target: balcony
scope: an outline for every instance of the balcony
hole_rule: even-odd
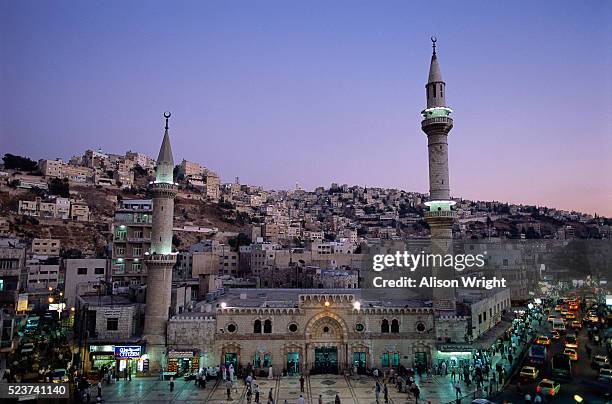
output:
[[[430,125],[435,124],[449,125],[452,126],[453,124],[453,119],[449,117],[443,116],[439,116],[437,117],[433,117],[425,119],[421,122],[423,128]]]
[[[426,211],[425,214],[425,218],[455,218],[456,216],[456,212],[451,210],[442,210],[438,211]]]
[[[149,237],[127,237],[127,241],[131,243],[149,243],[151,242],[151,238]]]
[[[145,256],[144,260],[145,260],[148,266],[154,265],[169,264],[174,264],[177,259],[177,254],[150,254]]]

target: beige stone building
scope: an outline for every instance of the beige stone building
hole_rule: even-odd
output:
[[[48,239],[36,238],[32,240],[32,254],[38,255],[51,256],[59,256],[61,247],[59,239]]]
[[[191,351],[198,355],[201,366],[214,366],[223,362],[239,363],[243,366],[251,365],[255,370],[267,374],[267,367],[272,366],[275,374],[285,370],[291,373],[334,373],[356,368],[361,372],[373,367],[384,368],[402,366],[430,365],[435,349],[434,316],[432,310],[415,301],[395,301],[391,303],[362,300],[361,291],[304,289],[242,289],[230,291],[212,303],[201,302],[193,312],[174,316],[168,324],[168,348]]]

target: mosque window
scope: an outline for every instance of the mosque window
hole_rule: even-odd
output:
[[[257,334],[261,334],[262,332],[262,325],[261,320],[257,319],[259,320],[255,320],[254,324],[253,333]]]
[[[383,319],[381,325],[381,333],[389,333],[389,323],[387,319]]]
[[[290,332],[296,332],[298,329],[298,325],[296,323],[293,323],[289,324],[288,328]]]
[[[399,323],[397,319],[393,319],[391,325],[391,333],[399,333]]]
[[[432,85],[433,89],[433,96],[435,99],[436,95],[436,85],[435,83]]]
[[[263,330],[264,333],[268,334],[272,333],[272,324],[271,320],[267,319],[266,321],[265,319]]]
[[[425,324],[421,322],[418,322],[416,326],[416,330],[420,333],[424,332],[426,328]]]
[[[357,323],[355,327],[355,330],[358,332],[362,332],[366,329],[365,328],[364,324],[360,323]]]
[[[229,333],[233,333],[237,331],[237,327],[236,324],[232,323],[229,323],[226,328]]]

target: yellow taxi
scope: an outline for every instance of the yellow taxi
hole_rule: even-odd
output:
[[[541,335],[541,336],[538,337],[536,341],[536,344],[541,345],[550,345],[551,343],[551,339],[550,337]]]
[[[530,366],[523,366],[519,374],[519,377],[526,380],[535,381],[537,378],[539,374],[539,370],[534,367]]]
[[[576,349],[570,348],[565,348],[563,352],[564,355],[568,356],[570,360],[575,361],[579,360],[578,359],[578,354]]]
[[[558,382],[548,379],[544,379],[536,386],[536,392],[543,394],[550,397],[554,397],[558,395],[560,389],[560,385]]]

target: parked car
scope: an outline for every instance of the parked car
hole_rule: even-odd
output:
[[[610,368],[601,368],[599,371],[598,380],[604,381],[608,381],[608,382],[612,381],[612,369]]]
[[[51,381],[54,383],[65,383],[69,382],[69,380],[68,373],[66,369],[56,369],[52,372],[51,377]]]
[[[592,360],[591,365],[592,368],[594,369],[609,368],[610,363],[608,357],[605,355],[595,355]]]

